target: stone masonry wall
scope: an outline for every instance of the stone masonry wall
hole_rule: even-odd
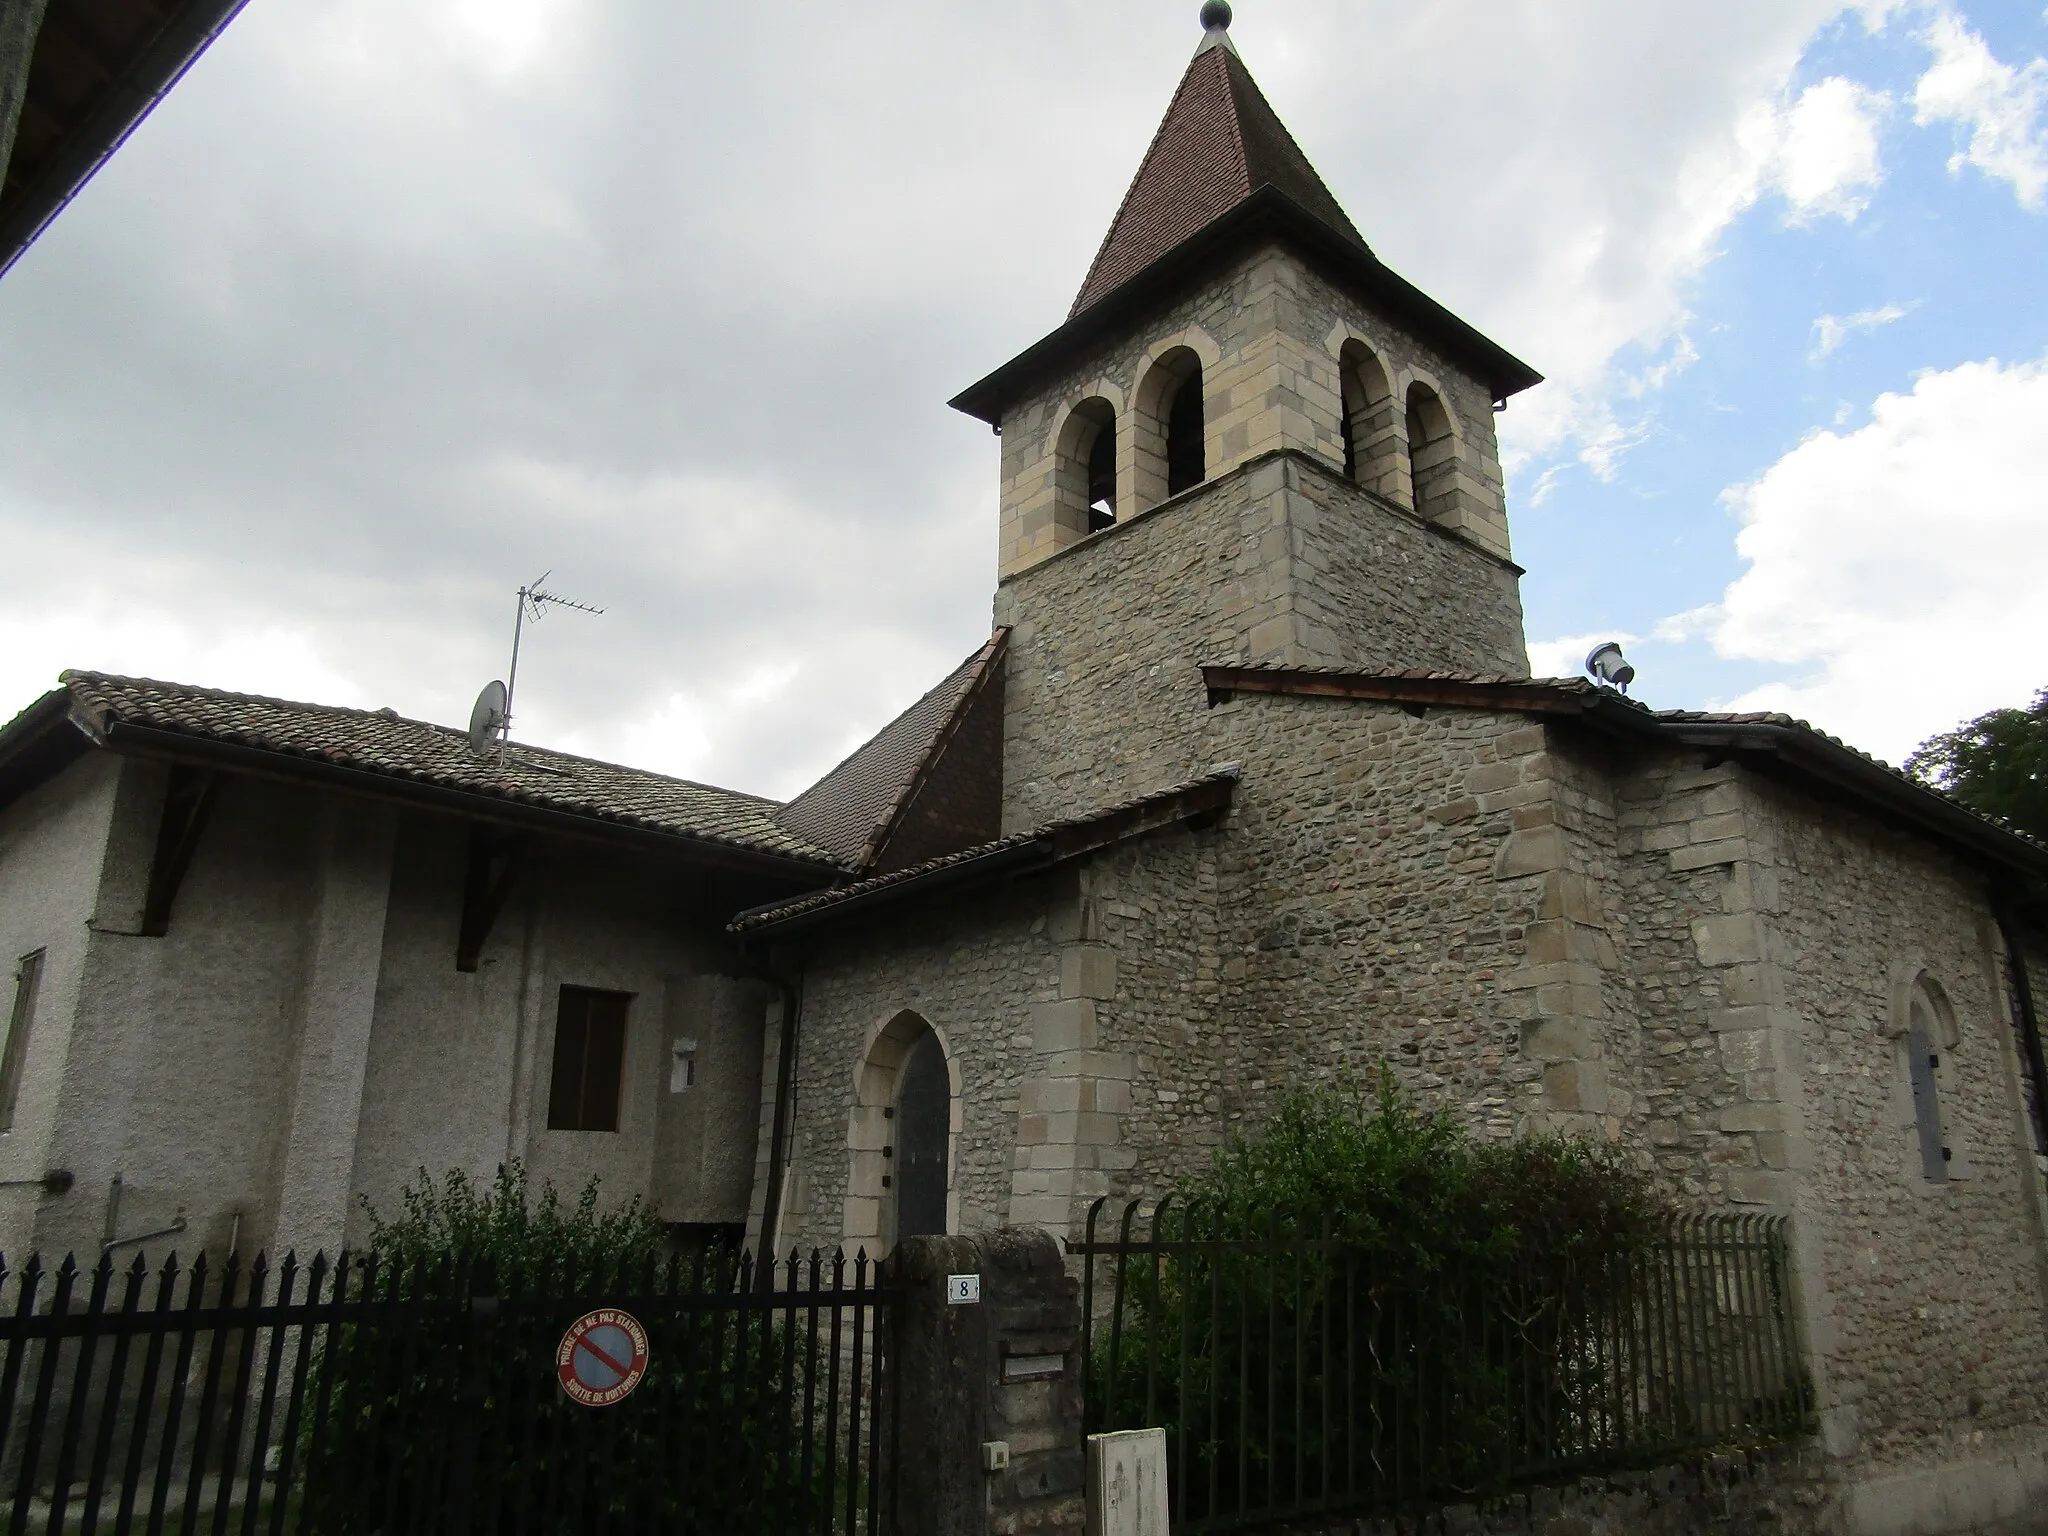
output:
[[[1350,485],[1302,455],[1282,454],[1257,461],[1011,578],[998,593],[996,621],[1013,625],[1008,657],[1003,826],[1012,831],[1090,810],[1186,779],[1217,761],[1206,741],[1202,663],[1267,662],[1366,669],[1416,667],[1522,675],[1527,668],[1514,568]]]
[[[1528,673],[1517,567],[1482,556],[1468,544],[1359,487],[1322,462],[1303,458],[1291,486],[1308,506],[1295,510],[1303,545],[1295,563],[1294,609],[1302,619],[1302,652],[1319,662],[1365,671],[1393,671],[1418,667],[1520,676]]]
[[[1023,1222],[1065,1233],[1097,1195],[1163,1191],[1177,1175],[1204,1165],[1221,1139],[1219,1112],[1239,1044],[1213,1024],[1219,978],[1214,936],[1215,834],[1167,830],[1007,888],[911,905],[815,945],[803,958],[805,1000],[789,1204],[782,1244],[887,1246],[894,1225],[875,1138],[888,1135],[871,1117],[893,1095],[893,1082],[881,1083],[878,1103],[853,1088],[887,1023],[908,1009],[937,1031],[949,1055],[955,1092],[954,1230]]]
[[[854,1148],[848,1146],[857,1075],[880,1029],[905,1009],[917,1013],[937,1031],[956,1069],[961,1130],[952,1181],[958,1207],[955,1231],[1000,1226],[1007,1220],[1019,1093],[1034,1069],[1032,1005],[1060,1000],[1060,944],[1048,931],[1048,911],[1071,903],[1062,882],[1041,877],[962,900],[893,909],[884,918],[835,933],[804,956],[802,1036],[797,1067],[788,1207],[782,1245],[837,1247],[846,1231],[848,1197],[883,1202],[879,1165],[863,1171],[868,1182],[849,1190]],[[894,1223],[885,1213],[880,1230],[886,1236]]]
[[[1782,1078],[1800,1079],[1806,1145],[1792,1144],[1787,1161],[1801,1176],[1795,1202],[1803,1225],[1818,1241],[1833,1302],[1832,1323],[1814,1343],[1824,1357],[1831,1449],[1854,1465],[1894,1469],[2048,1448],[2040,1406],[2048,1397],[2047,1321],[2031,1212],[2033,1171],[2017,1113],[2008,1004],[1996,965],[1996,940],[1980,876],[1917,839],[1827,807],[1810,794],[1747,776],[1743,788],[1772,967],[1798,1034],[1774,1064]],[[1906,992],[1922,972],[1939,986],[1953,1008],[1958,1038],[1942,1052],[1939,1095],[1946,1139],[1955,1154],[1945,1184],[1925,1181],[1914,1154],[1912,1097],[1899,1045]]]
[[[1542,1100],[1544,1063],[1523,1048],[1530,1031],[1522,1000],[1502,985],[1523,968],[1546,883],[1542,869],[1524,869],[1528,811],[1551,798],[1541,776],[1545,736],[1541,724],[1468,712],[1433,712],[1419,720],[1398,707],[1281,696],[1245,696],[1219,706],[1210,724],[1211,749],[1243,760],[1245,775],[1219,862],[1220,905],[1231,921],[1224,938],[1225,1019],[1247,1059],[1225,1094],[1226,1119],[1253,1121],[1275,1087],[1369,1075],[1382,1059],[1424,1100],[1453,1107],[1479,1135],[1506,1139]]]

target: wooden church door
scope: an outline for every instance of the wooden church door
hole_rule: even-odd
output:
[[[947,1226],[947,1158],[950,1123],[950,1086],[944,1053],[936,1034],[927,1029],[913,1046],[903,1068],[897,1108],[897,1237],[945,1234]]]

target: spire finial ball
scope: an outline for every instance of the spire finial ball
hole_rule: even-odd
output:
[[[1205,0],[1200,12],[1200,21],[1205,31],[1227,30],[1232,22],[1232,9],[1227,0]]]

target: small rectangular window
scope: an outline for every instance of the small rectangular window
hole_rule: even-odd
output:
[[[21,958],[16,972],[14,993],[4,1048],[0,1053],[0,1132],[12,1131],[28,1041],[32,1025],[45,953],[39,950]]]
[[[632,995],[564,985],[560,991],[554,1050],[548,1124],[550,1130],[617,1132],[618,1128],[627,1017]]]

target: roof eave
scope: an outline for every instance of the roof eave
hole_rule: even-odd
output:
[[[192,0],[136,60],[105,88],[98,106],[37,178],[25,188],[18,201],[0,217],[0,274],[4,274],[85,186],[232,21],[248,0]]]
[[[1827,783],[1880,806],[1932,834],[1963,847],[2013,873],[2036,879],[2048,878],[2048,849],[1964,808],[1932,788],[1917,785],[1815,732],[1776,723],[1699,723],[1659,721],[1660,734],[1690,745],[1770,756],[1799,774]]]
[[[1411,708],[1449,707],[1573,717],[1613,735],[1772,758],[1794,772],[1843,790],[1953,844],[1958,844],[2012,872],[2035,878],[2048,878],[2048,849],[1972,812],[1932,788],[1915,783],[1808,727],[1764,721],[1670,719],[1607,689],[1515,680],[1470,681],[1430,676],[1393,676],[1214,665],[1201,668],[1212,705],[1236,693],[1275,693],[1389,703]]]
[[[1036,835],[1005,844],[814,907],[799,909],[782,918],[767,917],[779,903],[738,914],[727,928],[744,943],[783,938],[836,923],[883,906],[1045,869],[1107,846],[1178,824],[1203,825],[1227,811],[1234,795],[1236,772],[1233,768],[1167,794],[1155,795],[1097,816],[1053,826]]]
[[[1542,382],[1543,376],[1379,261],[1368,249],[1331,228],[1277,188],[1268,184],[1180,243],[1029,348],[949,401],[952,408],[998,426],[1004,410],[1036,382],[1111,332],[1175,296],[1202,273],[1259,240],[1279,237],[1296,248],[1328,277],[1413,324],[1419,333],[1443,344],[1451,354],[1472,365],[1499,401]]]
[[[707,866],[821,885],[845,873],[834,864],[744,847],[738,844],[479,792],[290,753],[109,719],[93,732],[101,744],[125,754],[210,766],[262,777],[312,783],[343,791],[537,831],[548,831],[687,859]]]
[[[91,739],[72,717],[70,691],[58,687],[37,699],[0,730],[0,810],[7,806],[84,755],[92,747]]]

